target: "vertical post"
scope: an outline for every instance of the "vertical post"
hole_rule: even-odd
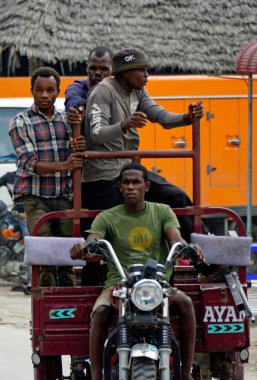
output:
[[[200,206],[201,202],[201,180],[200,153],[200,119],[195,117],[194,117],[192,125],[192,142],[194,155],[193,158],[193,203],[195,207]],[[201,233],[201,217],[197,215],[196,214],[194,218],[195,228],[195,232]]]
[[[247,236],[252,236],[252,75],[250,72],[248,79],[248,162],[247,183],[247,232]]]
[[[195,206],[199,206],[201,202],[201,186],[200,188],[201,183],[200,162],[200,119],[195,117],[193,120],[192,127],[192,136],[194,156],[193,161],[193,202]]]
[[[75,210],[81,208],[81,169],[77,169],[73,171],[73,207]],[[80,229],[80,219],[73,219],[73,236],[78,238],[81,234]],[[80,126],[78,123],[77,125],[73,127],[73,137],[74,139],[80,135]]]

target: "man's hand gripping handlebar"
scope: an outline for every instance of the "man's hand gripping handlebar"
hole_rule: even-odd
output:
[[[239,311],[244,310],[246,317],[251,318],[253,322],[254,320],[252,313],[249,307],[248,301],[238,277],[237,273],[233,270],[233,266],[226,266],[210,264],[207,264],[204,259],[200,247],[191,244],[187,245],[184,245],[180,243],[175,243],[172,247],[169,254],[166,262],[165,267],[170,265],[172,263],[174,264],[178,258],[184,258],[189,259],[190,262],[195,268],[199,274],[199,281],[207,283],[208,282],[214,282],[221,279],[225,280],[230,290],[235,303]],[[179,250],[176,249],[180,246]]]
[[[71,249],[70,252],[71,258],[74,260],[78,259],[85,260],[89,260],[95,257],[100,255],[103,256],[102,248],[103,250],[103,245],[100,240],[95,239],[87,243],[86,242],[82,243],[75,244]]]

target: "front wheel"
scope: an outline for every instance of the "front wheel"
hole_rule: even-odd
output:
[[[140,357],[138,358],[133,358],[131,369],[131,380],[148,380],[146,379],[152,380],[156,380],[157,378],[157,366],[155,361],[149,358],[144,357]]]

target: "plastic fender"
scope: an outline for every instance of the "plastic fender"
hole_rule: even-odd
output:
[[[131,358],[136,357],[146,357],[157,361],[159,358],[159,353],[157,347],[153,345],[145,343],[141,343],[133,346],[131,350]]]

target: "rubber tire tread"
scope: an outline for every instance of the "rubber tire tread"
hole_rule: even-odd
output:
[[[144,357],[141,357],[137,358],[133,358],[132,362],[131,371],[131,380],[148,380],[146,379],[152,380],[156,380],[157,378],[157,369],[156,362],[152,359]]]

